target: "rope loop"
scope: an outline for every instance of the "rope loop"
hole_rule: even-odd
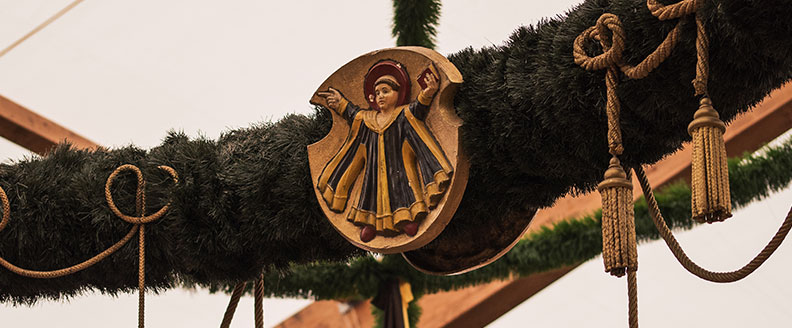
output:
[[[599,70],[618,65],[621,61],[624,48],[624,34],[619,17],[613,14],[607,13],[600,16],[595,25],[587,29],[575,39],[573,53],[575,63],[587,70]],[[594,57],[590,57],[584,50],[584,43],[588,40],[595,40],[599,42],[603,49],[603,53]]]
[[[661,213],[645,172],[639,165],[635,171],[647,202],[649,213],[651,218],[659,232],[660,235],[678,261],[687,271],[700,278],[711,282],[722,283],[734,282],[743,279],[752,273],[757,269],[777,250],[792,228],[792,210],[791,208],[786,217],[777,231],[768,243],[757,255],[741,268],[733,271],[725,272],[717,272],[708,270],[700,266],[687,256],[665,221]]]
[[[684,0],[674,4],[668,5],[664,5],[656,0],[647,0],[647,6],[651,13],[660,20],[667,20],[679,18],[695,13],[703,5],[704,1],[702,0]]]
[[[143,224],[155,221],[162,217],[167,211],[171,203],[169,202],[159,210],[152,215],[146,216],[144,212],[145,208],[145,182],[141,171],[137,166],[130,164],[124,164],[113,171],[107,180],[105,188],[105,196],[108,206],[114,214],[126,222],[136,224]],[[118,209],[111,194],[111,190],[113,183],[117,178],[119,174],[124,171],[131,171],[135,173],[137,178],[136,205],[140,210],[139,216],[130,216],[123,213]],[[166,166],[159,166],[157,167],[167,172],[172,178],[174,183],[178,183],[178,175],[173,168]]]

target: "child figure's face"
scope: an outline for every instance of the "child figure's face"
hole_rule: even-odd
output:
[[[398,97],[399,96],[398,91],[393,90],[391,86],[386,83],[381,83],[375,86],[375,100],[381,111],[382,110],[389,110],[395,108]]]

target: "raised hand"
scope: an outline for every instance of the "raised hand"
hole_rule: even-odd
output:
[[[437,78],[433,73],[425,74],[424,81],[426,85],[426,87],[421,91],[425,94],[424,95],[430,98],[434,96],[437,91],[439,86],[439,82]]]
[[[343,97],[339,91],[329,86],[328,91],[320,91],[316,93],[319,96],[325,98],[328,108],[332,109],[337,111],[340,102]]]

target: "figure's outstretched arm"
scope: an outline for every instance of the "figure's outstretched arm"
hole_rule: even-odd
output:
[[[360,108],[352,104],[345,98],[341,92],[334,88],[330,87],[327,91],[323,91],[317,92],[318,96],[325,98],[327,107],[333,110],[340,115],[351,124],[351,122],[354,118],[355,114],[360,110]]]

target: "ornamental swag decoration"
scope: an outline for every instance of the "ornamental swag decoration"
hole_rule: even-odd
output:
[[[311,99],[311,103],[329,108],[333,113],[333,126],[327,137],[307,147],[314,190],[324,213],[334,227],[351,243],[366,250],[383,253],[397,253],[416,249],[433,240],[449,222],[459,204],[466,184],[468,165],[459,147],[458,129],[462,121],[457,117],[453,108],[453,96],[462,79],[461,74],[445,57],[429,49],[418,47],[400,47],[367,53],[343,66],[325,81]]]

